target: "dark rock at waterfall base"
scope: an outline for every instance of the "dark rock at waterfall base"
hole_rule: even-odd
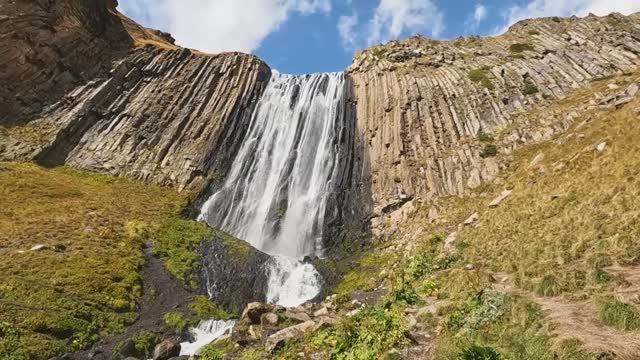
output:
[[[265,301],[268,276],[265,264],[272,260],[270,256],[254,248],[244,241],[235,238],[221,231],[214,231],[213,237],[202,240],[198,249],[198,254],[201,259],[200,282],[203,293],[208,293],[212,301],[236,313],[240,313],[248,303],[256,301]]]

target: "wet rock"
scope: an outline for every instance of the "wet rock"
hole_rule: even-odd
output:
[[[248,244],[221,232],[217,231],[210,238],[202,240],[197,251],[201,259],[200,274],[200,282],[203,293],[208,293],[214,302],[238,313],[243,311],[246,305],[252,302],[264,302],[266,298],[266,288],[268,280],[267,265],[271,260],[270,256],[255,249]],[[271,310],[266,310],[255,317],[254,323],[259,323],[261,314]]]
[[[156,346],[153,352],[153,360],[167,360],[172,357],[179,356],[181,348],[180,341],[176,338],[170,338],[164,340],[157,345]]]
[[[303,323],[286,328],[279,331],[274,334],[270,335],[267,339],[265,346],[267,351],[271,352],[280,346],[287,340],[302,337],[307,330],[313,328],[317,324],[313,321],[308,321]]]

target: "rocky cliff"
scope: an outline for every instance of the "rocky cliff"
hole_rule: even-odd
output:
[[[361,141],[363,173],[367,176],[359,186],[370,186],[377,217],[372,224],[377,227],[382,221],[382,216],[397,209],[412,199],[419,198],[425,201],[441,196],[463,194],[487,181],[491,181],[504,165],[494,158],[495,152],[509,152],[518,144],[540,140],[567,129],[576,115],[558,113],[536,125],[526,116],[526,112],[536,107],[549,106],[569,92],[586,85],[591,81],[631,71],[640,65],[640,14],[625,16],[613,14],[605,17],[589,16],[585,18],[547,18],[523,21],[513,25],[505,35],[485,38],[471,37],[442,42],[417,36],[401,41],[395,41],[359,52],[348,71],[354,82],[354,100],[357,104],[357,139]]]
[[[180,189],[198,189],[224,171],[247,126],[253,103],[271,72],[264,63],[253,56],[235,53],[212,55],[197,54],[185,49],[173,49],[168,36],[142,28],[116,12],[113,3],[58,1],[45,4],[33,3],[30,9],[3,9],[14,14],[5,18],[5,58],[0,60],[15,65],[6,67],[2,84],[16,84],[3,90],[6,94],[1,103],[4,110],[0,124],[5,124],[0,141],[0,152],[5,159],[35,159],[46,164],[65,164],[174,186]],[[29,15],[39,18],[46,30],[40,30],[40,24],[29,20]],[[13,43],[11,38],[24,38],[23,42]],[[136,49],[135,45],[147,45]],[[39,12],[48,12],[40,17]]]

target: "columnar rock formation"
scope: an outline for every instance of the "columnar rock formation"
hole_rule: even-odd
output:
[[[568,92],[585,85],[592,80],[634,70],[640,63],[640,14],[625,16],[614,14],[604,17],[589,16],[581,19],[546,18],[519,22],[502,36],[486,38],[472,37],[443,42],[429,40],[418,36],[402,41],[395,41],[365,50],[356,55],[354,62],[348,71],[353,79],[357,114],[357,139],[363,141],[365,173],[370,173],[371,192],[379,214],[393,210],[413,197],[429,198],[463,193],[494,177],[501,166],[473,139],[481,133],[487,134],[526,125],[513,120],[525,111],[539,105],[548,105]],[[556,124],[549,124],[554,130],[561,131],[571,123],[560,118]],[[521,141],[519,136],[511,141]]]
[[[271,74],[267,65],[254,56],[235,53],[204,55],[175,47],[169,35],[145,29],[116,12],[114,2],[56,1],[14,2],[0,6],[0,159],[35,159],[48,164],[65,164],[197,191],[207,189],[210,182],[224,176],[233,155],[243,138],[254,106]],[[461,194],[495,177],[502,165],[491,156],[539,135],[523,113],[537,106],[546,105],[593,80],[636,69],[640,63],[640,14],[625,16],[614,14],[605,17],[553,18],[522,21],[501,36],[486,38],[472,37],[438,42],[418,36],[374,47],[358,53],[348,71],[350,106],[346,111],[356,125],[355,135],[343,138],[354,139],[352,168],[342,172],[342,183],[351,182],[350,189],[341,188],[334,202],[354,205],[339,218],[360,221],[371,213],[379,215],[394,211],[412,199]],[[559,117],[546,121],[544,136],[565,130],[575,116]],[[478,142],[480,133],[491,140],[491,144]],[[329,216],[333,228],[336,216]]]

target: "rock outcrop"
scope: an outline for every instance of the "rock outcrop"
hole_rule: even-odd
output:
[[[414,198],[429,199],[433,197],[462,194],[495,177],[501,165],[492,157],[502,149],[493,143],[498,131],[519,129],[531,125],[519,116],[537,106],[550,105],[556,99],[595,80],[635,70],[640,64],[640,13],[629,16],[614,14],[604,17],[589,16],[585,18],[548,18],[523,21],[516,24],[504,35],[486,38],[472,37],[442,42],[416,36],[403,41],[394,41],[358,53],[348,71],[354,82],[354,99],[357,104],[357,138],[361,142],[364,172],[371,177],[363,181],[364,186],[370,186],[377,216],[394,211]],[[565,131],[574,118],[559,117],[548,121],[543,132],[552,134]],[[526,129],[506,141],[517,143],[538,136],[535,131]]]
[[[117,0],[97,1],[69,0],[36,0],[30,1],[4,1],[0,7],[0,125],[28,121],[31,115],[36,115],[47,105],[75,87],[96,77],[107,74],[111,67],[111,62],[122,57],[135,46],[136,42],[149,41],[170,46],[168,40],[134,23],[116,12]]]
[[[226,308],[239,313],[249,303],[256,301],[265,301],[268,278],[266,265],[272,260],[270,256],[253,248],[249,244],[217,230],[210,239],[203,239],[198,249],[198,254],[200,258],[200,282],[203,292],[208,294],[214,302]]]
[[[270,68],[254,56],[236,53],[207,55],[173,47],[170,36],[140,27],[115,11],[115,2],[59,1],[33,4],[27,9],[13,9],[13,15],[0,20],[9,43],[0,62],[12,63],[0,77],[0,84],[16,84],[0,90],[0,113],[0,159],[35,159],[42,163],[54,165],[63,164],[129,177],[195,191],[224,174],[233,154],[242,140],[255,100],[270,75]],[[28,16],[40,19],[45,30],[39,29]],[[50,58],[28,60],[31,53],[41,57],[51,53]],[[8,37],[24,38],[24,44],[11,42]],[[134,50],[134,45],[146,45]]]

